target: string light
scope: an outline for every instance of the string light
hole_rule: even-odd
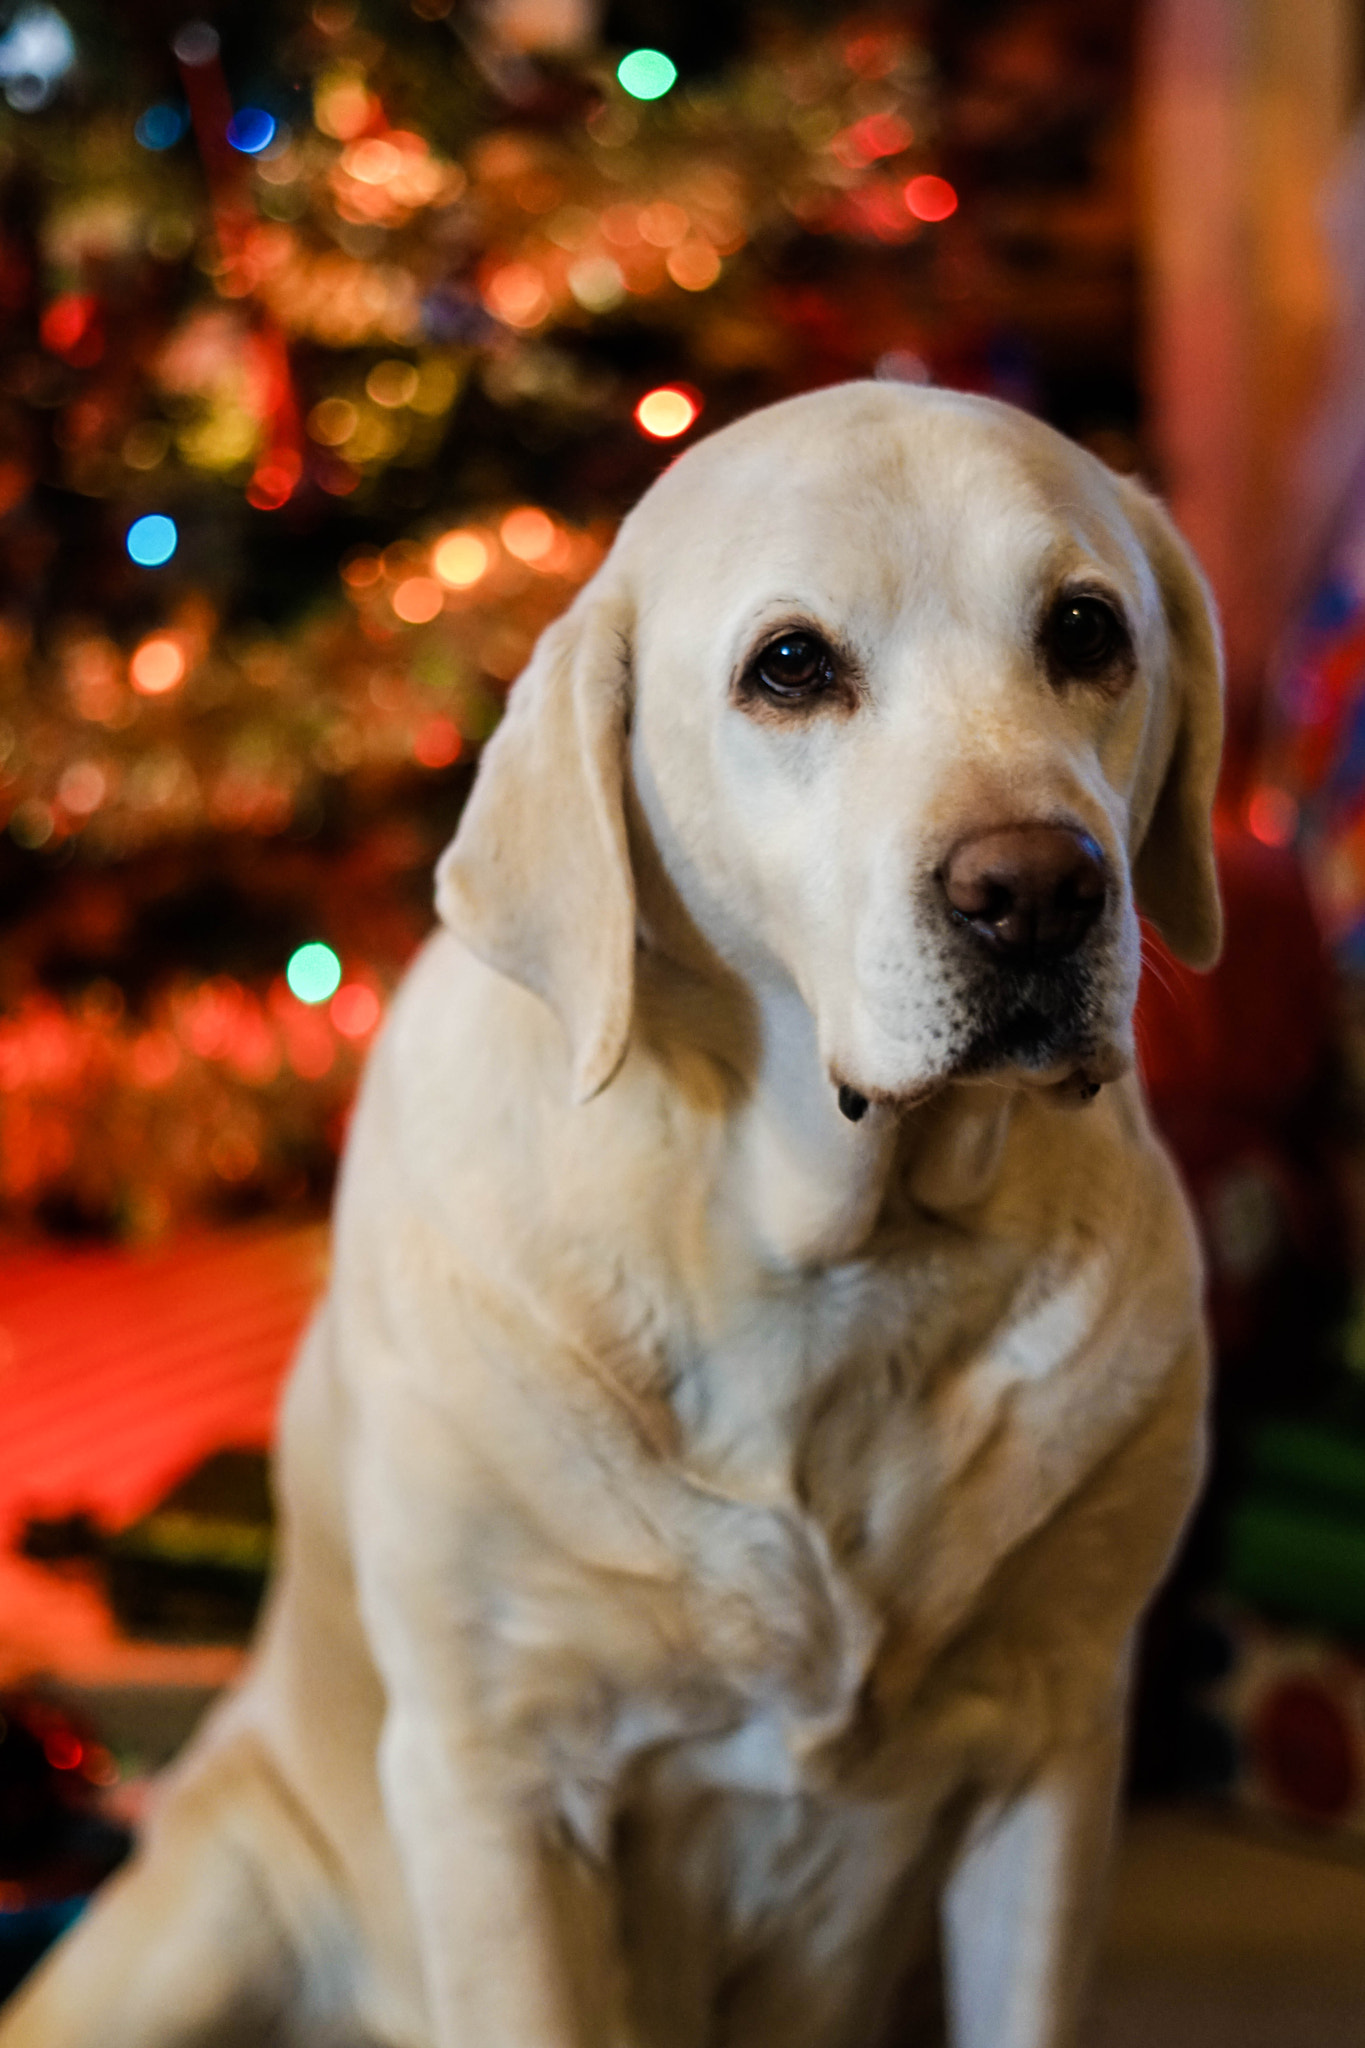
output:
[[[169,561],[175,553],[178,545],[178,531],[174,520],[164,514],[147,514],[134,521],[127,531],[125,545],[130,558],[140,567],[159,567]]]
[[[337,993],[342,981],[342,969],[340,959],[331,947],[319,940],[300,945],[289,958],[286,968],[286,981],[291,992],[299,1001],[311,1006],[327,1002]]]
[[[662,51],[646,47],[634,50],[622,58],[617,68],[617,78],[624,90],[633,98],[651,102],[665,95],[677,81],[677,68]]]
[[[676,438],[688,430],[699,415],[701,404],[696,394],[680,386],[664,386],[655,389],[644,395],[635,407],[634,418],[641,431],[651,438],[664,440]]]

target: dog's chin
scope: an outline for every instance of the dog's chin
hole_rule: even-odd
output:
[[[892,1073],[880,1062],[832,1061],[828,1070],[842,1113],[852,1121],[859,1121],[868,1110],[901,1117],[936,1099],[946,1088],[962,1083],[1018,1089],[1080,1104],[1094,1099],[1102,1087],[1125,1076],[1135,1063],[1130,1030],[1096,1039],[1088,1035],[1069,1041],[1057,1038],[990,1039],[978,1034],[970,1037],[953,1058],[931,1071]]]

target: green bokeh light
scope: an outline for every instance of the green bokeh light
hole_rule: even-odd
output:
[[[654,100],[668,92],[677,79],[677,68],[663,52],[649,48],[641,48],[628,53],[621,61],[617,70],[618,81],[627,93],[640,100]]]
[[[291,991],[302,1003],[319,1004],[328,1000],[336,991],[342,980],[341,962],[331,947],[320,941],[305,943],[292,954],[286,967],[286,980]]]

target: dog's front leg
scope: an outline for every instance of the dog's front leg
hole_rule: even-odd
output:
[[[600,1874],[555,1834],[552,1818],[500,1788],[496,1763],[429,1710],[409,1703],[395,1707],[385,1728],[380,1772],[390,1823],[398,1839],[419,1938],[434,2040],[439,2048],[626,2048],[629,2040],[609,1893]]]
[[[1117,1707],[1087,1744],[1054,1755],[969,1841],[949,1884],[944,1909],[951,2048],[1072,2048],[1103,1896],[1122,1748],[1122,1723]]]
[[[360,1480],[355,1504],[367,1534],[355,1547],[361,1609],[388,1699],[377,1762],[382,1802],[403,1875],[417,1942],[433,2048],[630,2048],[610,1881],[563,1825],[556,1808],[552,1718],[542,1732],[527,1711],[515,1653],[505,1655],[507,1617],[519,1612],[517,1587],[498,1549],[517,1548],[496,1503],[478,1494],[430,1417],[421,1452],[400,1461],[377,1427],[359,1460],[359,1473],[383,1459],[389,1475],[380,1489]],[[444,1498],[428,1486],[433,1463],[443,1469]],[[562,1688],[568,1694],[573,1675],[566,1656]]]

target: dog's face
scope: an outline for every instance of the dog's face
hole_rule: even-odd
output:
[[[443,911],[480,952],[547,996],[567,1022],[585,1092],[608,1077],[629,1029],[629,969],[619,955],[635,938],[624,816],[695,932],[748,982],[788,977],[810,1007],[829,1078],[846,1096],[911,1103],[949,1078],[990,1073],[1092,1085],[1127,1065],[1139,962],[1139,901],[1186,959],[1212,958],[1219,924],[1207,825],[1220,733],[1217,641],[1202,584],[1164,516],[1147,497],[1045,427],[1005,407],[948,393],[854,384],[775,406],[702,443],[664,475],[629,518],[602,573],[542,646],[484,771],[439,886]],[[541,892],[538,901],[495,907],[489,876],[500,867],[502,890]]]

